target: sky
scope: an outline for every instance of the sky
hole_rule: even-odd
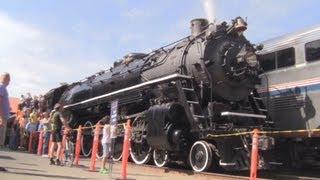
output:
[[[109,69],[116,60],[120,59],[126,54],[132,52],[140,52],[147,53],[184,37],[190,35],[190,20],[196,18],[208,18],[216,23],[229,22],[237,16],[247,17],[248,28],[244,35],[253,43],[257,43],[281,35],[315,25],[319,25],[320,17],[318,11],[320,0],[310,0],[306,1],[300,0],[89,0],[30,0],[26,1],[18,0],[0,0],[0,72],[9,72],[11,76],[11,82],[8,88],[10,96],[17,97],[28,92],[34,95],[44,94],[53,88],[57,87],[63,82],[70,83],[79,81],[101,70]]]

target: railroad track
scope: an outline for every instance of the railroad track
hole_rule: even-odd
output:
[[[139,165],[129,161],[128,166],[141,169],[145,169],[146,171],[150,171],[162,173],[178,174],[181,175],[192,176],[196,179],[235,179],[244,179],[249,180],[250,171],[225,172],[227,171],[209,172],[194,172],[193,170],[189,170],[186,166],[172,164],[168,167],[157,167],[154,165],[145,164]],[[257,174],[258,179],[262,180],[267,179],[291,180],[320,180],[320,168],[316,169],[297,169],[293,170],[287,169],[265,170],[259,170]],[[121,161],[113,163],[121,163]]]
[[[258,177],[266,178],[270,179],[297,180],[320,180],[320,174],[319,169],[296,169],[294,170],[287,170],[263,171],[258,172]]]
[[[162,173],[164,172],[167,173],[184,175],[188,176],[192,176],[196,179],[244,179],[248,180],[249,178],[250,172],[248,171],[234,172],[215,172],[217,173],[209,172],[195,172],[191,170],[185,169],[180,168],[182,167],[175,168],[177,167],[157,167],[153,165],[138,165],[134,163],[128,161],[128,165],[143,169],[143,167],[146,171],[150,171]],[[273,170],[275,171],[267,170],[269,171],[259,170],[258,173],[258,179],[269,179],[290,180],[320,180],[320,173],[319,169],[312,169],[314,170],[306,169],[302,169],[304,170],[298,169],[300,170]]]
[[[157,167],[153,165],[148,165],[144,164],[142,165],[138,165],[134,163],[128,162],[129,167],[130,166],[133,166],[141,169],[142,168],[143,168],[148,171],[158,172],[161,173],[165,172],[166,173],[177,174],[181,175],[192,176],[196,179],[196,178],[207,179],[244,179],[248,180],[248,174],[244,175],[235,175],[222,173],[202,172],[194,172],[194,171],[180,168],[168,167]]]

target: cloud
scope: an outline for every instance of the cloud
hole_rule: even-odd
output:
[[[51,88],[58,87],[60,82],[66,82],[70,83],[90,75],[89,73],[93,73],[106,68],[101,68],[101,64],[106,64],[106,56],[87,53],[89,55],[82,56],[83,53],[76,51],[82,47],[76,43],[79,43],[69,39],[41,29],[35,25],[29,24],[13,18],[4,12],[0,12],[0,72],[9,72],[11,75],[11,82],[8,88],[10,96],[14,96],[17,97],[28,92],[32,94],[43,94],[49,91]]]

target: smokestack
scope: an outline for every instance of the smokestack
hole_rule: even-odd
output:
[[[191,20],[191,34],[194,38],[195,37],[202,33],[208,26],[208,24],[209,24],[207,19],[199,18],[197,19],[195,19]]]

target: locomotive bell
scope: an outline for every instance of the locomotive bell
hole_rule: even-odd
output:
[[[246,30],[247,28],[247,24],[241,17],[237,17],[239,18],[236,18],[235,22],[234,27],[237,32],[242,32]]]
[[[204,32],[207,28],[209,23],[207,19],[201,18],[196,18],[198,19],[194,19],[190,21],[191,25],[191,34],[194,38],[195,37],[199,35]]]

